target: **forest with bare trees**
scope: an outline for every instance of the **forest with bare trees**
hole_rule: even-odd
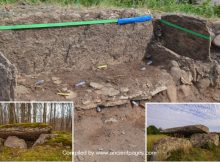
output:
[[[73,106],[72,103],[0,103],[0,125],[12,124],[17,123],[44,123],[49,125],[52,126],[53,130],[66,131],[72,131],[72,111]]]

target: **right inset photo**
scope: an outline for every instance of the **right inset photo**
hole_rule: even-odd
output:
[[[220,146],[219,142],[220,136],[220,103],[153,103],[147,103],[146,106],[146,161],[220,161]]]

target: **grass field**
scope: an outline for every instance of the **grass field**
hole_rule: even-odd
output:
[[[148,151],[152,151],[153,149],[153,144],[157,141],[168,136],[164,135],[148,135],[147,138],[147,149]]]
[[[190,14],[198,15],[206,17],[220,17],[220,6],[213,6],[210,1],[212,0],[207,0],[207,2],[201,5],[193,5],[186,3],[177,3],[177,0],[0,0],[0,4],[2,5],[9,4],[17,4],[23,2],[34,5],[39,4],[56,4],[64,6],[66,5],[70,5],[87,6],[85,7],[93,6],[114,7],[121,7],[125,8],[134,7],[146,8],[159,11],[166,12],[178,12]]]
[[[214,146],[211,148],[204,149],[202,148],[193,148],[188,152],[184,152],[183,150],[179,150],[171,153],[171,156],[167,159],[165,160],[170,161],[220,161],[220,144],[218,147]],[[147,140],[147,148],[148,152],[151,152],[153,149],[153,144],[157,141],[168,136],[164,135],[148,135]],[[150,156],[147,156],[148,160],[150,160]]]
[[[187,153],[184,152],[180,150],[178,151],[173,152],[170,157],[170,158],[166,159],[169,161],[220,161],[220,146],[216,147],[212,148],[214,149],[207,149],[197,148],[193,148]]]

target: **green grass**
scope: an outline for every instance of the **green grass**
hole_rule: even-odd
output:
[[[181,13],[192,14],[207,17],[211,18],[214,17],[220,17],[220,6],[212,6],[210,0],[207,0],[207,2],[201,5],[193,5],[185,3],[177,3],[177,1],[175,0],[162,0],[164,1],[158,0],[147,0],[145,5],[149,8],[152,8],[150,9],[166,12],[176,12]]]
[[[153,147],[154,143],[163,138],[166,138],[168,136],[164,135],[148,135],[147,138],[147,151],[152,151],[153,149]]]
[[[170,157],[167,159],[165,160],[170,161],[220,161],[220,145],[218,146],[213,146],[212,144],[212,146],[200,148],[191,148],[189,151],[185,152],[183,150],[179,150],[172,152]],[[165,138],[168,136],[164,135],[148,135],[147,140],[147,148],[148,152],[152,151],[153,149],[153,144],[157,141],[163,138]],[[147,159],[150,160],[150,156],[148,156]]]
[[[16,123],[14,124],[1,125],[0,128],[0,129],[3,128],[7,128],[18,127],[22,127],[27,128],[25,127],[34,128],[38,128],[36,127],[44,128],[49,126],[49,125],[42,123]]]
[[[146,0],[0,0],[0,4],[16,4],[21,2],[25,2],[29,4],[39,4],[43,3],[52,4],[71,5],[77,5],[88,6],[95,6],[99,5],[102,6],[102,5],[106,6],[110,6],[127,7],[131,7],[138,6],[136,7],[144,6]]]
[[[64,148],[51,146],[36,146],[36,147],[26,150],[22,149],[4,148],[3,152],[0,153],[0,161],[72,161],[72,156],[67,156],[62,154],[64,153],[61,153],[65,150],[72,152],[72,151],[73,150]]]
[[[211,149],[194,148],[193,148],[187,153],[184,152],[180,150],[176,151],[171,153],[171,156],[166,160],[169,161],[220,161],[220,145],[217,147],[215,147]]]
[[[156,11],[169,12],[174,12],[190,14],[201,16],[209,18],[213,18],[220,17],[220,6],[215,6],[211,5],[210,0],[201,5],[193,5],[186,3],[177,3],[177,0],[0,0],[0,5],[11,4],[18,4],[22,2],[24,2],[31,5],[48,4],[57,4],[63,6],[69,5],[82,6],[90,7],[91,6],[112,7],[121,7],[125,8],[134,7],[138,7],[151,9]]]
[[[58,135],[57,137],[52,139],[47,142],[47,144],[52,145],[56,145],[57,143],[61,143],[65,146],[69,146],[72,147],[72,134],[71,134],[67,132],[60,132],[56,131],[52,133],[54,134],[58,134]]]
[[[53,140],[51,140],[46,143],[42,145],[37,146],[32,148],[26,149],[10,148],[4,147],[3,150],[0,150],[0,161],[72,161],[72,156],[70,155],[65,155],[64,156],[63,151],[72,152],[72,134],[67,132],[53,132],[54,134],[58,134],[58,137]],[[63,143],[63,145],[59,145],[56,143]],[[67,145],[71,147],[66,147]]]

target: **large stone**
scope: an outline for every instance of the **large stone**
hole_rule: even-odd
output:
[[[8,127],[4,128],[0,128],[0,138],[6,139],[7,138],[10,136],[15,136],[19,138],[25,139],[26,140],[35,141],[40,135],[44,133],[45,134],[50,134],[52,130],[53,129],[49,126],[41,127],[31,127],[17,126],[14,126],[7,128]]]
[[[169,156],[170,158],[171,152],[178,150],[182,150],[187,151],[192,147],[192,145],[189,140],[181,138],[169,137],[168,138],[164,138],[156,142],[153,147],[153,152],[156,152],[155,156],[154,154],[151,160],[154,161],[161,161],[166,160]]]
[[[19,137],[13,136],[9,136],[6,140],[4,144],[5,148],[6,147],[14,148],[27,149],[27,145],[25,141],[25,140],[17,138]]]
[[[212,43],[216,46],[220,48],[220,34],[218,35],[213,39]]]
[[[15,68],[5,56],[0,52],[0,101],[8,101],[13,100],[15,99],[15,95],[16,77],[16,70]]]
[[[161,27],[162,31],[162,38],[161,38],[164,43],[164,46],[180,55],[184,56],[198,60],[209,60],[210,56],[210,54],[211,40],[208,40],[188,33],[172,27],[163,23],[159,23]],[[205,20],[190,16],[178,14],[170,14],[166,15],[163,15],[161,19],[182,27],[193,31],[204,35],[209,36],[211,35],[208,22]],[[158,23],[156,23],[154,28],[157,28]]]
[[[209,132],[209,128],[203,125],[187,125],[189,126],[178,127],[170,128],[162,130],[161,132],[165,134],[176,135],[187,136],[191,136],[192,134],[199,133],[207,133]]]
[[[32,147],[34,147],[38,145],[41,145],[45,143],[49,140],[58,136],[55,134],[41,134],[37,140],[35,142]]]
[[[208,134],[193,134],[190,139],[191,143],[192,143],[193,147],[201,147],[208,143],[211,144],[215,144],[213,145],[218,146],[219,144],[219,135],[215,133],[210,133]]]

